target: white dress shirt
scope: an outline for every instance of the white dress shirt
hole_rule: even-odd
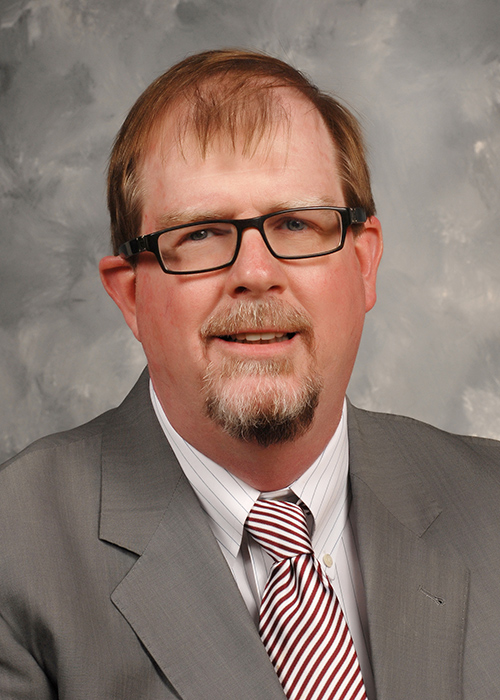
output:
[[[355,544],[349,520],[348,449],[347,424],[345,402],[340,422],[335,433],[323,452],[301,477],[280,492],[261,493],[198,451],[181,437],[170,424],[150,382],[151,399],[157,417],[176,456],[209,519],[212,530],[226,559],[249,611],[258,625],[260,602],[273,560],[247,533],[244,527],[246,519],[256,500],[260,497],[299,500],[308,508],[314,552],[331,582],[346,618],[360,663],[368,697],[373,699],[373,676],[368,654],[366,635],[366,612],[364,591]]]

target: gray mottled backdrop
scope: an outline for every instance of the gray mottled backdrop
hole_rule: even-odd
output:
[[[112,139],[130,105],[149,82],[172,63],[199,49],[239,45],[265,50],[292,62],[325,88],[338,92],[361,116],[369,142],[375,193],[387,243],[376,308],[370,313],[350,396],[360,406],[409,414],[451,430],[500,437],[500,237],[498,233],[500,172],[500,3],[496,0],[0,0],[0,452],[6,457],[40,435],[79,423],[120,401],[145,363],[141,350],[100,286],[96,263],[108,250],[103,174]]]

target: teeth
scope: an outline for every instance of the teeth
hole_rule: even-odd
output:
[[[286,337],[287,333],[277,332],[254,332],[252,333],[241,333],[231,336],[231,340],[232,339],[239,342],[247,342],[252,343],[261,342],[278,341]]]

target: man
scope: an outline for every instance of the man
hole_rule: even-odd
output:
[[[218,50],[194,56],[175,66],[147,89],[130,112],[115,143],[109,170],[109,203],[115,254],[101,260],[101,279],[146,353],[149,368],[120,407],[67,434],[45,438],[5,465],[0,475],[1,566],[0,571],[0,697],[7,698],[252,700],[306,697],[367,697],[371,700],[491,699],[500,690],[497,583],[500,578],[499,445],[492,441],[453,436],[406,418],[365,413],[346,404],[345,394],[361,335],[364,315],[375,304],[375,282],[382,246],[359,129],[352,115],[286,64],[261,54]],[[252,512],[262,503],[301,514],[314,551],[304,556],[324,583],[321,587],[342,622],[354,686],[296,694],[259,631],[259,613],[278,564],[252,528]],[[315,652],[293,655],[293,673]],[[306,605],[307,629],[316,623]],[[326,648],[315,661],[317,667],[331,650]]]

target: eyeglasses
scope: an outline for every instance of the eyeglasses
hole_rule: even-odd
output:
[[[169,274],[195,274],[218,270],[232,265],[238,256],[244,230],[255,227],[260,233],[270,253],[277,259],[292,260],[318,257],[334,253],[342,249],[349,226],[364,223],[367,218],[364,208],[330,207],[308,207],[280,211],[249,219],[229,219],[207,220],[172,227],[130,240],[119,247],[119,256],[129,258],[139,253],[148,251],[154,253],[163,271]]]

